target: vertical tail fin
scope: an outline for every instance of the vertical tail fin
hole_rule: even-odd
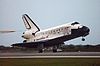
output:
[[[24,14],[22,17],[23,20],[26,28],[26,29],[30,30],[28,29],[32,29],[34,32],[35,33],[39,31],[40,31],[39,27],[35,24],[27,14]]]

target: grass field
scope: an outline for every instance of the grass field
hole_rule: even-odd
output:
[[[28,59],[23,58],[25,59],[0,59],[0,66],[100,66],[100,58],[61,58],[55,59],[57,58],[53,58],[47,59],[49,58],[35,59],[34,58],[30,59],[26,58]]]

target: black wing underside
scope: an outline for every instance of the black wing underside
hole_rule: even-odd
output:
[[[45,48],[46,47],[53,46],[55,45],[64,44],[64,41],[67,41],[77,37],[80,37],[78,36],[77,36],[73,34],[74,35],[69,35],[65,36],[52,39],[39,41],[35,42],[31,42],[21,43],[12,44],[12,46],[27,47],[32,47],[36,48],[40,45],[43,44]]]
[[[28,42],[20,43],[12,44],[12,46],[25,47],[33,48],[37,48],[39,45],[43,44],[45,48],[46,47],[57,45],[65,43],[59,39],[50,39],[52,40],[47,40],[34,42]]]

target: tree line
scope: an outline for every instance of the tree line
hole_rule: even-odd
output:
[[[94,45],[78,45],[71,44],[67,45],[64,45],[59,48],[63,50],[61,51],[68,52],[100,52],[100,44]],[[6,47],[2,45],[1,44],[0,49],[1,53],[3,51],[14,51],[12,52],[17,51],[32,51],[33,49],[33,51],[37,49],[31,48],[20,48],[16,47],[18,48],[12,47]]]

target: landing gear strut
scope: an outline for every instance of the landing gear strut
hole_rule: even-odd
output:
[[[53,52],[57,52],[57,46],[53,46]]]
[[[39,53],[43,53],[44,52],[43,47],[44,49],[44,45],[42,43],[40,46],[39,44],[38,51]]]

